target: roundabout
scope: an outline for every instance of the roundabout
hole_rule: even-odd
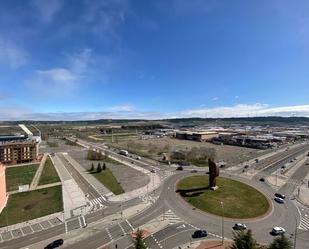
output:
[[[219,216],[223,216],[229,218],[245,219],[256,218],[264,215],[269,212],[271,206],[266,196],[253,187],[239,181],[223,177],[219,177],[217,180],[218,189],[214,191],[209,188],[208,176],[204,175],[195,175],[182,178],[176,185],[176,191],[180,196],[194,207],[206,212]]]

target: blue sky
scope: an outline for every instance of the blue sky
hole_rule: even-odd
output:
[[[198,117],[264,116],[271,115],[292,116],[309,116],[308,96],[309,92],[309,2],[305,0],[294,1],[268,0],[251,1],[227,0],[154,0],[150,1],[136,0],[65,0],[2,0],[0,6],[0,120],[32,119],[39,120],[61,119],[134,118]]]

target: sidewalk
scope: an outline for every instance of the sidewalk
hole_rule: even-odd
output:
[[[84,194],[75,181],[71,176],[56,154],[55,157],[51,158],[52,161],[59,176],[62,184],[63,202],[65,219],[67,219],[71,218],[71,210],[78,208],[87,204],[87,200]]]
[[[82,166],[69,155],[66,153],[62,153],[65,158],[70,162],[77,171],[81,174],[83,178],[87,180],[87,182],[95,188],[95,190],[103,196],[108,196],[115,195],[108,189],[92,175],[87,172]]]
[[[35,176],[34,176],[32,181],[30,185],[30,190],[35,190],[37,187],[42,173],[44,168],[45,163],[47,159],[48,155],[49,154],[45,153],[40,163],[39,167],[36,172]]]

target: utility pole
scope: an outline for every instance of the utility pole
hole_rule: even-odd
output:
[[[295,215],[295,225],[294,240],[294,244],[293,248],[296,249],[296,245],[297,231],[297,219]]]
[[[224,243],[224,205],[223,201],[221,201],[222,215],[222,222],[221,227],[222,225],[222,246]]]

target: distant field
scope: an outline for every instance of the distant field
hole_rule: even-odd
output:
[[[11,191],[18,190],[18,186],[21,185],[31,184],[33,178],[37,170],[39,165],[38,164],[34,164],[32,165],[20,166],[12,167],[8,167],[6,170],[6,181],[7,191]]]
[[[95,140],[99,140],[103,141],[110,142],[118,143],[120,141],[124,141],[130,139],[137,139],[138,137],[139,136],[134,133],[120,133],[116,134],[113,134],[113,136],[110,134],[95,135],[89,136],[91,138]]]
[[[44,166],[39,182],[38,186],[39,185],[49,184],[51,183],[60,182],[60,179],[54,166],[49,156],[48,156],[44,165]]]
[[[163,153],[167,153],[171,151],[178,150],[189,150],[194,147],[202,147],[211,149],[215,149],[217,156],[217,160],[224,160],[227,164],[227,166],[233,165],[255,157],[258,155],[260,155],[259,150],[242,147],[233,146],[225,145],[215,145],[211,143],[207,142],[199,142],[186,140],[182,140],[171,138],[165,137],[167,138],[158,138],[145,140],[139,139],[130,139],[130,138],[119,140],[118,143],[110,143],[110,146],[116,147],[120,149],[125,149],[130,152],[157,160],[161,160],[163,157]],[[192,164],[196,164],[196,166],[207,166],[207,164],[200,164],[197,162],[191,162]]]
[[[120,184],[115,177],[111,171],[107,168],[106,170],[103,170],[99,173],[95,172],[95,171],[90,173],[95,177],[106,187],[112,192],[116,195],[118,195],[124,193],[124,191]]]
[[[57,186],[53,187],[37,190],[10,195],[8,201],[7,205],[1,213],[0,216],[0,227],[14,224],[26,221],[54,213],[59,212],[63,210],[62,193],[61,186]]]

